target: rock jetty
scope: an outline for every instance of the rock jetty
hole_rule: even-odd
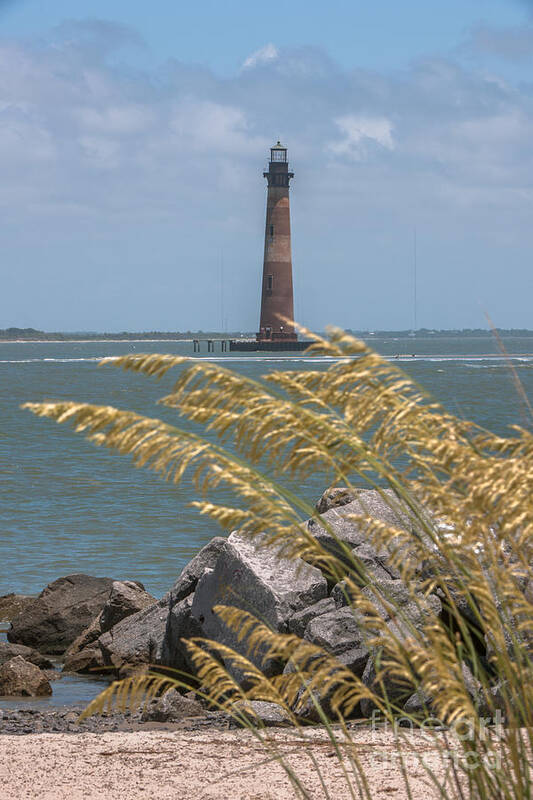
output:
[[[8,636],[9,644],[0,649],[0,669],[23,670],[22,661],[38,671],[47,667],[41,653],[63,655],[65,671],[80,672],[101,671],[121,677],[151,666],[194,672],[184,640],[195,636],[205,636],[248,656],[246,641],[241,641],[212,610],[218,604],[234,606],[266,622],[274,631],[294,633],[334,655],[369,686],[375,681],[378,648],[368,649],[361,621],[349,605],[345,582],[332,585],[318,568],[297,559],[282,558],[275,546],[268,544],[259,536],[252,539],[235,530],[228,538],[218,537],[209,542],[182,571],[169,591],[159,600],[148,594],[140,583],[74,574],[54,581],[35,599],[24,598],[12,620]],[[427,596],[403,583],[386,550],[378,551],[369,543],[368,522],[355,520],[353,516],[377,519],[401,529],[409,529],[410,519],[393,496],[370,490],[355,492],[344,489],[329,489],[316,505],[329,530],[314,519],[308,520],[308,530],[327,550],[342,555],[347,549],[357,556],[362,567],[357,579],[370,600],[387,596],[401,612],[393,615],[388,604],[376,604],[386,630],[403,640],[422,625],[427,615],[439,615],[442,610],[438,595]],[[195,698],[184,699],[175,693],[157,704],[152,719],[159,721],[174,719],[185,713],[203,713]],[[278,710],[259,705],[246,711],[273,724],[287,722]],[[278,662],[262,663],[263,654],[259,648],[250,658],[272,676],[292,667]],[[371,715],[373,706],[367,702],[356,710],[356,715]],[[415,696],[405,700],[410,710],[419,702]],[[386,686],[393,696],[399,694],[396,686]]]

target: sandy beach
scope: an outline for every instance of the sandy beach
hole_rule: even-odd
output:
[[[265,731],[271,753],[248,731],[200,732],[146,732],[90,734],[48,734],[0,737],[0,770],[3,800],[93,800],[164,800],[172,798],[183,800],[217,799],[234,800],[288,800],[297,796],[284,770],[275,759],[275,753],[283,755],[295,770],[311,799],[327,797],[313,764],[313,759],[322,772],[328,792],[338,800],[350,797],[342,767],[325,732],[317,729],[307,731],[305,743],[291,730]],[[398,761],[393,755],[398,751],[391,732],[365,730],[354,732],[352,745],[344,751],[355,753],[364,766],[372,797],[393,797],[397,800],[407,798]],[[420,761],[421,756],[443,777],[444,771],[435,743],[418,733],[409,733],[402,749],[406,755],[413,796],[432,800],[439,796],[438,790],[432,786]],[[343,766],[353,776],[350,760],[346,759]],[[356,781],[351,779],[357,796]]]

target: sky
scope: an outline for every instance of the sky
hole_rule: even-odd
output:
[[[328,0],[289,0],[270,5],[249,0],[157,0],[150,4],[136,0],[0,0],[0,208],[1,262],[0,325],[70,331],[173,330],[257,330],[266,191],[263,175],[270,146],[279,138],[288,146],[292,171],[291,208],[296,320],[318,331],[331,323],[358,330],[409,329],[415,324],[415,259],[416,263],[416,326],[431,328],[487,327],[486,314],[498,327],[533,328],[533,0]]]

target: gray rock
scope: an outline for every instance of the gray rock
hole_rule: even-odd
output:
[[[11,620],[12,626],[7,635],[8,641],[26,645],[51,654],[62,654],[75,639],[87,628],[102,609],[109,595],[113,581],[109,578],[98,578],[81,574],[75,574],[57,580],[47,586],[33,602],[27,605],[21,613]]]
[[[352,671],[356,676],[361,677],[368,661],[369,655],[369,648],[364,644],[360,644],[360,645],[345,651],[336,654],[335,657],[341,664]]]
[[[353,594],[350,590],[345,579],[334,586],[331,592],[331,598],[333,601],[336,608],[341,608],[352,604]]]
[[[162,644],[166,628],[166,623],[169,609],[165,602],[160,601],[124,619],[101,636],[97,640],[103,656],[104,665],[113,667],[118,670],[128,665],[134,666],[158,663],[160,657]]]
[[[431,698],[421,690],[417,690],[407,700],[403,707],[404,712],[409,715],[419,716],[422,714],[431,713]]]
[[[318,513],[322,515],[333,508],[338,508],[354,501],[357,499],[358,490],[350,489],[343,487],[331,487],[324,492],[315,507]]]
[[[481,716],[490,715],[490,711],[485,700],[481,682],[475,678],[469,666],[463,661],[461,666],[463,682],[466,689]],[[433,705],[432,698],[423,691],[419,689],[409,697],[403,708],[406,713],[411,714],[419,715],[423,713],[431,713]],[[493,697],[495,692],[492,692]]]
[[[21,656],[24,660],[33,664],[42,669],[53,669],[53,663],[35,649],[23,645],[4,642],[0,642],[0,665],[8,661],[17,656]]]
[[[48,680],[44,673],[35,665],[25,661],[23,657],[19,655],[11,659],[0,666],[0,695],[5,696],[27,696],[36,697],[50,695],[52,694],[52,689]]]
[[[335,610],[335,601],[331,598],[326,597],[314,604],[298,612],[289,618],[287,625],[290,632],[298,636],[303,637],[308,623],[316,617]]]
[[[63,666],[63,672],[67,672],[88,673],[98,671],[106,671],[104,657],[102,651],[97,642],[84,648],[80,651],[71,653],[67,652],[65,655],[65,660]]]
[[[440,600],[434,593],[426,598],[421,592],[417,591],[412,592],[402,580],[378,580],[361,591],[371,601],[380,617],[387,622],[388,630],[401,640],[414,635],[420,630],[427,619],[433,617],[439,617],[442,611],[442,605]]]
[[[369,628],[369,634],[378,634],[385,637],[389,633],[401,641],[415,636],[427,620],[440,615],[442,608],[439,598],[434,594],[426,598],[421,592],[411,592],[406,584],[398,579],[389,581],[378,581],[373,585],[361,590],[372,602],[378,614],[387,624],[387,633]],[[362,676],[363,683],[380,695],[386,695],[389,701],[403,706],[409,698],[409,694],[404,687],[398,685],[391,675],[386,673],[381,676],[380,685],[376,685],[377,665],[381,661],[382,649],[378,644],[373,649]],[[371,700],[364,698],[361,702],[361,709],[364,716],[369,716],[375,706]]]
[[[310,642],[322,648],[333,655],[337,656],[341,662],[361,675],[368,658],[369,652],[365,644],[365,633],[361,626],[361,618],[359,614],[348,607],[343,607],[314,618],[308,625],[305,631],[304,638]],[[345,660],[340,659],[344,654]]]
[[[102,633],[106,632],[124,619],[151,606],[157,602],[156,598],[146,592],[143,585],[135,582],[127,581],[114,581],[108,598],[100,614],[100,624]]]
[[[387,567],[387,552],[377,554],[370,548],[368,524],[364,521],[359,522],[349,518],[353,516],[366,516],[403,530],[411,530],[413,526],[409,514],[391,490],[384,490],[380,493],[376,490],[359,490],[356,499],[344,505],[335,507],[322,514],[322,520],[330,530],[313,518],[308,521],[308,529],[324,548],[335,555],[345,566],[347,572],[353,572],[354,566],[352,551],[363,546],[367,548],[360,551],[362,557],[372,564],[374,575]],[[401,550],[405,550],[404,544]]]
[[[166,627],[161,649],[159,664],[189,674],[193,672],[194,668],[183,640],[203,635],[201,625],[192,615],[193,596],[189,595],[173,605],[167,617]]]
[[[233,705],[233,712],[246,720],[253,725],[269,727],[286,727],[292,725],[290,717],[282,706],[272,702],[260,701],[253,700],[251,701],[239,701]]]
[[[206,712],[202,705],[196,700],[189,696],[183,695],[174,689],[172,689],[164,693],[162,697],[154,701],[142,712],[142,721],[171,722],[175,722],[186,718],[195,717],[206,717]]]
[[[70,646],[65,654],[63,671],[88,672],[104,665],[100,649],[96,644],[98,638],[124,619],[156,603],[156,599],[144,590],[143,584],[127,581],[113,581],[109,596],[100,613]]]
[[[319,655],[310,655],[306,651],[304,644],[295,651],[292,659],[286,664],[283,672],[286,675],[299,672],[300,687],[292,709],[297,716],[306,721],[321,722],[322,718],[317,707],[317,703],[325,717],[332,719],[337,717],[333,709],[331,703],[333,697],[340,684],[344,679],[339,674],[338,679],[323,686],[318,685],[314,687],[312,698],[306,690],[310,681],[310,676],[313,672],[313,666],[322,666],[317,661],[323,662]],[[364,644],[355,647],[333,655],[334,660],[340,665],[347,668],[359,676],[363,673],[370,652]],[[329,668],[329,678],[334,680],[336,671],[334,666],[333,670]],[[358,714],[358,705],[351,714]]]
[[[381,648],[374,648],[368,660],[361,678],[363,683],[370,688],[378,697],[386,697],[389,703],[402,707],[410,698],[410,694],[409,690],[399,686],[397,682],[393,680],[389,674],[379,671],[380,675],[379,683],[376,682],[378,674],[377,666],[380,664],[380,659],[382,652]],[[362,715],[369,718],[376,707],[375,703],[369,698],[363,698],[360,704]]]
[[[223,537],[215,537],[208,544],[204,546],[194,558],[184,567],[173,587],[163,598],[171,606],[193,593],[197,585],[199,580],[207,569],[213,569],[221,551],[227,540]]]
[[[34,596],[20,595],[14,593],[10,593],[0,597],[0,622],[10,622],[14,617],[18,615],[36,600]]]
[[[252,662],[265,669],[268,675],[281,670],[278,665],[264,663],[264,651],[260,648],[248,655],[248,645],[246,640],[238,641],[237,637],[213,611],[214,606],[222,604],[236,607],[250,613],[276,631],[285,631],[289,620],[294,614],[326,597],[328,584],[319,570],[306,564],[299,559],[288,559],[280,557],[279,546],[267,545],[264,537],[250,538],[234,531],[223,546],[213,570],[207,570],[197,585],[192,605],[192,615],[199,623],[205,636],[231,647],[241,654],[249,656]],[[227,668],[233,669],[228,663]]]

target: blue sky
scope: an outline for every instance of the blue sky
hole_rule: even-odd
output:
[[[446,3],[396,0],[264,3],[239,0],[183,2],[64,1],[0,0],[0,197],[4,284],[0,304],[0,327],[29,325],[50,330],[205,329],[221,328],[220,281],[223,263],[225,323],[231,329],[256,329],[265,195],[262,172],[269,144],[280,136],[286,141],[296,176],[291,197],[297,319],[317,329],[331,322],[354,328],[409,328],[412,323],[412,272],[414,228],[418,236],[418,322],[425,327],[483,327],[485,310],[502,327],[532,327],[533,251],[533,0],[450,0]]]

